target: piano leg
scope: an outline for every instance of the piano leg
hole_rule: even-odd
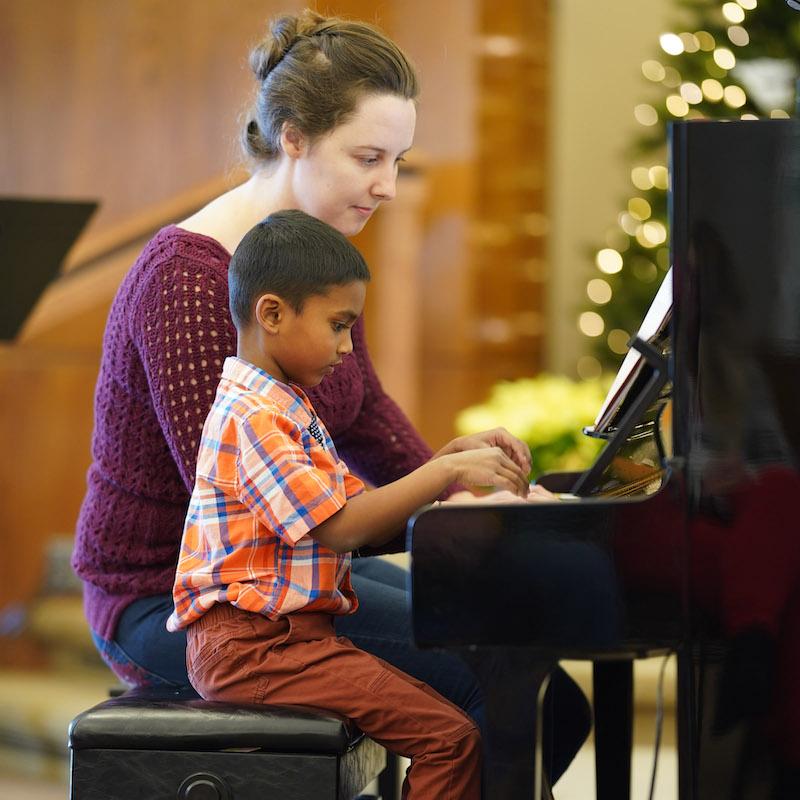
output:
[[[633,720],[633,661],[595,661],[593,668],[595,747],[596,800],[625,800],[630,797]]]
[[[541,663],[541,654],[524,647],[474,647],[455,650],[476,673],[484,691],[486,714],[484,749],[485,800],[547,800],[552,796],[543,775],[542,764],[542,725],[541,704],[553,665]]]

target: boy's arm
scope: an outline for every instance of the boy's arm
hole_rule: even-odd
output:
[[[415,510],[439,496],[445,487],[454,482],[480,486],[494,486],[526,497],[528,490],[527,475],[500,447],[488,447],[450,454],[431,460],[408,475],[392,483],[351,498],[345,506],[308,533],[326,547],[337,552],[351,551],[366,545],[379,545],[394,537]]]

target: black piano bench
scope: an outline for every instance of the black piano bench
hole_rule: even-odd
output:
[[[204,701],[191,692],[160,690],[133,690],[101,703],[78,715],[69,725],[68,744],[70,751],[70,800],[262,800],[279,797],[283,800],[351,800],[382,773],[387,763],[387,751],[341,719],[309,709],[233,704]]]

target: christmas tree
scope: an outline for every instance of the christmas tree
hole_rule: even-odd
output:
[[[666,125],[673,120],[704,118],[748,119],[789,117],[795,103],[795,84],[800,74],[800,15],[783,0],[739,0],[730,3],[717,0],[677,0],[680,24],[660,37],[660,51],[640,65],[647,87],[633,113],[641,129],[631,147],[631,192],[614,226],[607,231],[605,244],[593,252],[594,266],[586,287],[589,305],[579,318],[579,329],[590,341],[591,356],[584,356],[578,364],[581,377],[590,378],[606,368],[615,370],[669,266],[667,207]]]

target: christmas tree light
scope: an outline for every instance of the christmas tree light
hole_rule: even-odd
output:
[[[580,377],[591,378],[605,369],[615,369],[669,266],[667,211],[666,123],[672,120],[706,118],[751,119],[788,117],[795,103],[794,87],[800,72],[800,14],[794,13],[783,0],[678,0],[683,22],[678,29],[661,34],[657,53],[640,65],[647,87],[646,96],[631,110],[641,129],[631,148],[630,192],[616,221],[606,232],[606,241],[591,252],[594,265],[587,277],[585,309],[575,323],[587,340],[587,353],[576,364]]]

